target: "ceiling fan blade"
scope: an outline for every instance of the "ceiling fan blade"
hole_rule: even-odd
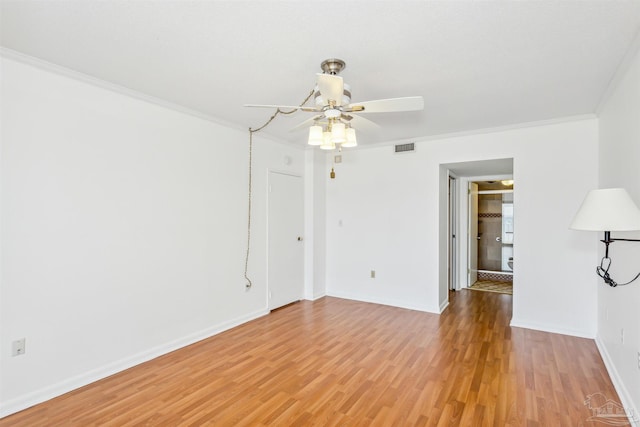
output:
[[[409,97],[395,98],[376,100],[357,103],[350,103],[349,108],[353,112],[364,113],[395,112],[408,111],[424,110],[424,101],[422,96],[417,96],[413,97]]]
[[[342,77],[335,75],[318,73],[317,85],[321,95],[328,105],[330,100],[335,101],[335,106],[341,106],[342,98],[344,91],[344,86]]]
[[[324,119],[324,115],[320,115],[313,117],[302,122],[289,130],[291,132],[292,132],[305,128],[307,128],[312,125],[314,121]]]
[[[313,107],[290,106],[282,105],[274,105],[252,104],[245,104],[242,106],[246,107],[269,108],[273,108],[288,109],[290,110],[295,109],[307,112],[317,112],[321,111]]]
[[[366,133],[374,133],[380,130],[381,128],[379,125],[368,119],[358,116],[343,115],[343,117],[350,117],[348,123],[354,128],[359,131],[362,131]]]

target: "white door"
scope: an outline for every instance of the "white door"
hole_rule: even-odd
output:
[[[478,184],[471,182],[469,185],[469,229],[468,238],[469,242],[468,245],[469,249],[468,254],[468,286],[470,286],[477,281],[478,245]]]
[[[303,295],[304,281],[304,244],[303,240],[304,218],[303,181],[301,177],[274,172],[269,172],[268,233],[268,281],[269,309],[274,309],[301,299]]]

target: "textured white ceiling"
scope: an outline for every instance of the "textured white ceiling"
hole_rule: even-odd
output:
[[[348,64],[341,75],[352,87],[353,101],[420,95],[426,100],[424,112],[370,114],[366,116],[384,127],[377,134],[359,134],[360,144],[392,141],[592,113],[640,28],[640,1],[370,1],[60,1],[0,1],[1,46],[197,111],[244,128],[260,126],[272,113],[268,110],[242,108],[245,103],[298,105],[313,87],[322,60],[337,56]],[[291,132],[287,130],[310,116],[302,112],[276,120],[266,131],[275,137],[304,143],[305,131]]]

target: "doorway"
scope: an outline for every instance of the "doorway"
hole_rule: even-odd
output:
[[[302,299],[304,287],[304,244],[303,240],[304,222],[304,196],[303,181],[302,177],[270,171],[269,176],[268,213],[268,308],[272,310]]]
[[[513,207],[514,181],[510,179],[474,181],[469,183],[469,233],[468,237],[469,257],[468,281],[467,286],[472,289],[491,290],[504,293],[512,293],[514,269],[514,211]]]
[[[477,256],[473,258],[476,264],[474,268],[470,268],[471,264],[469,252],[471,248],[469,235],[473,234],[477,238],[477,232],[469,228],[474,224],[477,228],[477,221],[473,222],[469,221],[469,207],[470,201],[469,182],[515,179],[514,158],[498,158],[491,159],[479,160],[440,164],[439,197],[440,201],[439,214],[440,231],[439,236],[439,276],[438,293],[441,312],[446,307],[453,291],[467,289],[469,285],[469,278],[478,275]],[[451,191],[452,186],[456,191]]]

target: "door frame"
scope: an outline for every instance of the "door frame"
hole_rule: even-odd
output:
[[[466,242],[466,244],[458,244],[458,289],[464,288],[468,288],[469,260],[468,248],[469,244],[469,196],[468,191],[470,182],[479,181],[493,181],[510,179],[514,179],[514,174],[496,174],[492,175],[472,176],[459,177],[458,180],[458,230],[459,242]]]
[[[449,171],[449,176],[448,197],[449,201],[448,214],[448,255],[449,259],[448,266],[448,290],[459,290],[458,269],[458,196],[457,176]]]
[[[479,227],[478,212],[479,199],[478,194],[478,185],[473,181],[469,181],[467,184],[467,237],[466,241],[467,253],[466,287],[469,287],[477,281],[478,271],[477,267],[478,261],[478,229]]]

